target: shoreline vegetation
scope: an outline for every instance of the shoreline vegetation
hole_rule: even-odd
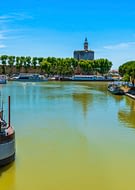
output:
[[[60,58],[50,57],[46,58],[40,57],[34,57],[26,56],[28,57],[22,56],[18,57],[13,56],[1,55],[0,58],[0,74],[6,74],[11,75],[15,73],[34,73],[45,74],[48,76],[58,75],[61,76],[71,76],[75,74],[94,75],[98,75],[96,74],[103,75],[108,74],[112,66],[112,62],[107,59],[101,58],[102,59],[90,60],[79,60],[72,58]]]
[[[125,82],[132,84],[131,86],[122,85],[121,87],[124,92],[129,92],[134,93],[135,89],[133,89],[135,86],[135,61],[130,61],[125,63],[119,67],[118,72],[116,78],[112,75],[115,74],[110,72],[112,66],[112,62],[107,59],[102,58],[94,60],[79,60],[72,58],[66,58],[46,57],[48,58],[40,57],[20,56],[15,56],[1,55],[0,58],[0,74],[8,75],[9,79],[13,74],[26,73],[35,73],[45,75],[48,79],[54,76],[57,76],[62,78],[62,79],[70,77],[74,75],[87,75],[104,76],[106,79],[113,76],[114,78],[112,79],[121,80],[121,79]]]

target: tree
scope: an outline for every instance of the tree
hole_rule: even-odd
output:
[[[49,77],[50,71],[51,64],[45,59],[44,59],[41,64],[41,67],[45,72]]]
[[[99,73],[103,75],[109,71],[112,65],[112,64],[109,60],[105,59],[89,60],[79,60],[72,58],[61,58],[49,57],[45,58],[41,57],[35,57],[31,58],[30,56],[23,56],[19,57],[3,55],[0,58],[1,59],[2,67],[3,71],[2,72],[3,74],[7,72],[5,71],[7,62],[11,69],[11,74],[12,72],[12,68],[15,62],[16,69],[19,73],[21,70],[21,68],[24,68],[26,73],[32,66],[36,72],[38,67],[38,73],[39,71],[41,72],[46,70],[47,74],[50,75],[55,75],[70,76],[76,73],[81,74],[79,73],[86,74],[97,74]],[[133,77],[134,73],[132,70],[132,75]]]
[[[0,57],[2,64],[2,74],[6,74],[6,68],[7,60],[8,56],[7,55],[3,55]]]
[[[15,62],[15,56],[8,56],[8,64],[10,68],[10,74],[12,74],[13,66]]]
[[[15,60],[16,60],[16,69],[19,73],[22,66],[20,62],[20,57],[17,56]]]
[[[31,58],[32,57],[28,56],[24,59],[26,59],[26,70],[28,70],[30,68],[31,64]]]
[[[102,58],[95,61],[99,62],[98,63],[98,66],[100,74],[103,74],[101,75],[108,73],[109,69],[110,70],[112,66],[112,61],[111,63],[108,59],[104,59]]]
[[[25,58],[26,57],[22,56],[20,58],[20,64],[21,68],[23,65],[25,68],[26,62]]]
[[[119,67],[119,72],[121,75],[122,77],[123,75],[123,79],[127,81],[127,80],[132,82],[133,86],[135,83],[135,61],[129,61],[125,63]]]
[[[35,70],[37,65],[38,61],[37,63],[38,59],[37,57],[33,57],[32,60],[32,65]]]

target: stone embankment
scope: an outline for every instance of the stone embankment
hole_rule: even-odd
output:
[[[133,99],[135,99],[135,87],[122,86],[121,88],[125,93],[125,95]]]
[[[129,94],[130,93],[125,93],[125,95],[133,99],[135,99],[135,95]]]

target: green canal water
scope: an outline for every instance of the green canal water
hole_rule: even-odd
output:
[[[0,91],[4,101],[5,117],[6,117],[8,95],[11,95],[11,121],[16,131],[16,159],[14,163],[4,168],[0,169],[0,190],[89,190],[131,190],[135,189],[135,101],[125,96],[115,96],[107,92],[107,83],[89,82],[84,83],[62,82],[28,83],[10,82],[0,87]]]

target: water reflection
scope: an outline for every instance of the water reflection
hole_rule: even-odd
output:
[[[89,110],[89,108],[94,108],[92,107],[98,103],[96,102],[100,102],[102,105],[105,101],[106,93],[107,93],[106,88],[106,83],[99,83],[88,82],[84,83],[76,83],[76,87],[77,85],[79,90],[75,91],[74,89],[72,96],[73,100],[81,104],[82,106],[82,111],[86,117],[86,114]]]
[[[124,96],[122,95],[113,95],[112,93],[108,92],[109,97],[113,98],[117,104],[117,102],[122,102],[120,101],[124,100]]]
[[[3,93],[5,97],[9,94],[11,95],[11,107],[12,111],[11,118],[14,124],[16,131],[17,155],[17,159],[14,166],[6,170],[0,170],[0,190],[19,190],[30,189],[35,190],[40,189],[55,190],[86,190],[90,189],[95,190],[123,190],[132,189],[135,185],[135,166],[134,162],[135,158],[135,133],[131,130],[127,128],[121,127],[121,122],[128,122],[134,126],[135,120],[131,121],[123,120],[116,115],[124,111],[127,114],[135,113],[135,109],[133,100],[120,96],[114,96],[107,92],[107,83],[85,83],[48,82],[44,83],[31,83],[27,84],[19,83],[8,83],[3,88]]]
[[[15,189],[16,184],[15,175],[15,163],[11,164],[10,164],[7,166],[0,168],[0,189],[9,190],[15,190],[16,188]]]
[[[37,189],[56,189],[60,190],[67,189],[74,189],[73,186],[79,187],[78,179],[83,178],[85,172],[85,176],[89,161],[89,148],[88,141],[85,135],[82,134],[78,129],[72,128],[68,126],[58,125],[51,125],[53,126],[48,125],[48,127],[37,131],[33,131],[31,138],[30,136],[24,141],[19,141],[19,148],[18,157],[20,157],[20,164],[17,169],[17,183],[16,188],[17,190],[30,189],[36,190]],[[39,140],[37,142],[34,137]],[[81,180],[86,180],[85,178]]]
[[[135,101],[133,99],[126,97],[125,100],[125,104],[126,104],[124,108],[120,109],[120,111],[118,113],[118,117],[122,122],[126,124],[127,127],[135,128]]]
[[[79,102],[82,106],[84,115],[86,115],[86,114],[88,110],[88,108],[93,101],[93,95],[91,94],[86,93],[78,94],[79,93],[74,93],[72,96],[74,101],[75,101]]]

